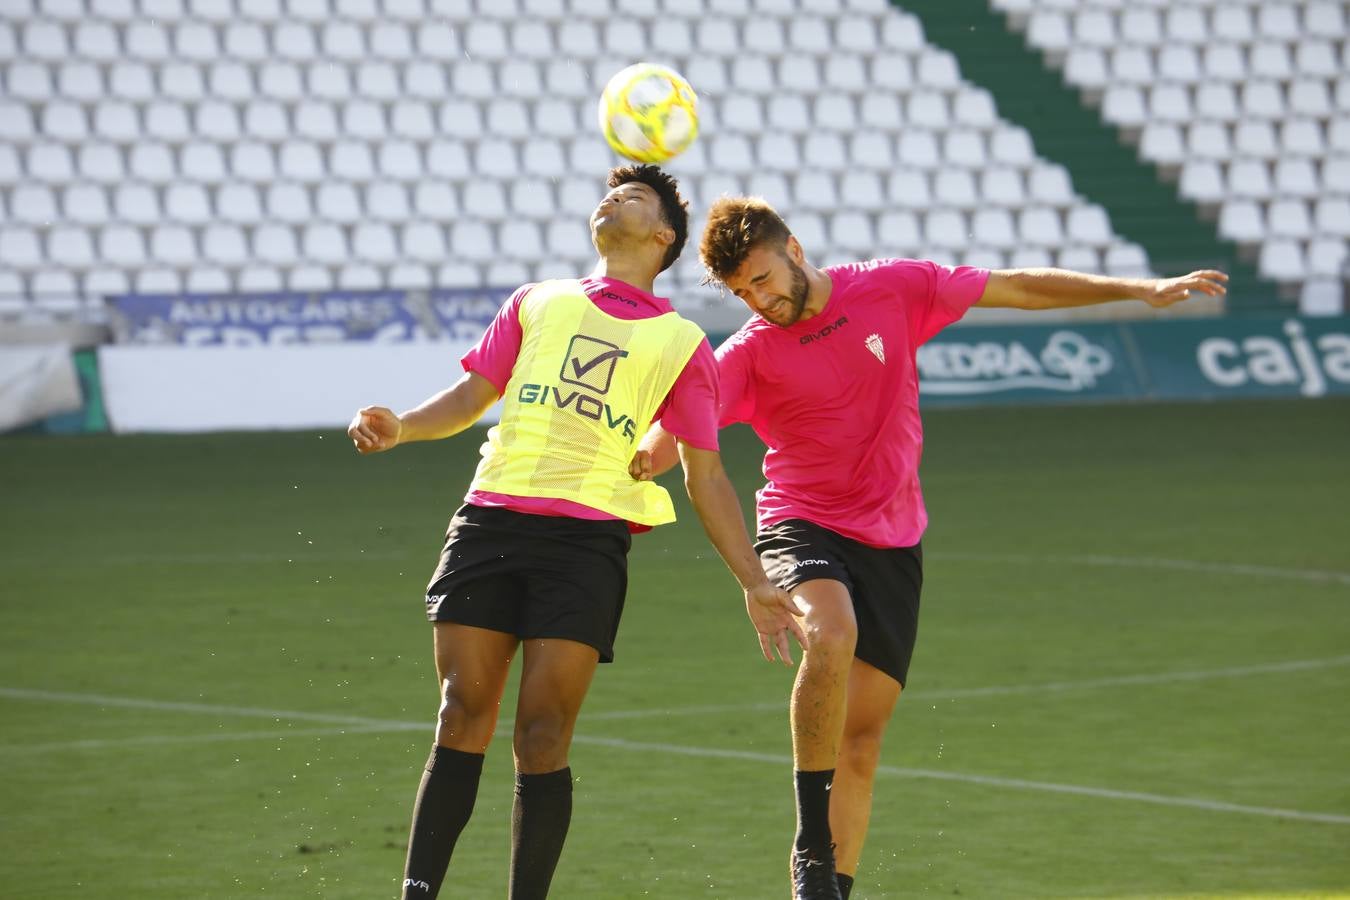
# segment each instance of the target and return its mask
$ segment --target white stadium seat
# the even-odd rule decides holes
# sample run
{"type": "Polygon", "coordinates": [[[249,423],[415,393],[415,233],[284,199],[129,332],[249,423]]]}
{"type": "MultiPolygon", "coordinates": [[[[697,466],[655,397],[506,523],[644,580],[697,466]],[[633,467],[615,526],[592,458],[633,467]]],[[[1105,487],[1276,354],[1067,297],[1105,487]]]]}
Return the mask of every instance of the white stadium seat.
{"type": "Polygon", "coordinates": [[[243,265],[249,261],[249,253],[245,235],[242,230],[231,225],[220,224],[208,226],[202,233],[201,247],[204,258],[211,262],[229,266],[243,265]]]}
{"type": "Polygon", "coordinates": [[[178,174],[174,154],[170,148],[161,144],[142,143],[131,148],[129,159],[129,168],[132,175],[141,180],[151,184],[162,185],[174,181],[178,174]]]}
{"type": "Polygon", "coordinates": [[[1258,261],[1258,269],[1263,276],[1282,282],[1292,282],[1301,280],[1306,272],[1306,264],[1302,244],[1296,241],[1276,238],[1262,243],[1258,261]]]}
{"type": "Polygon", "coordinates": [[[163,217],[157,192],[149,186],[132,183],[125,183],[118,186],[113,192],[113,207],[117,221],[148,225],[161,221],[163,217]]]}
{"type": "Polygon", "coordinates": [[[1266,200],[1272,196],[1272,189],[1269,174],[1269,169],[1265,161],[1256,159],[1238,159],[1229,165],[1227,178],[1230,196],[1247,199],[1266,200]]]}
{"type": "Polygon", "coordinates": [[[26,224],[40,226],[50,225],[60,220],[56,197],[49,186],[38,184],[27,184],[15,188],[11,195],[10,202],[11,213],[14,220],[26,224]]]}
{"type": "Polygon", "coordinates": [[[221,293],[232,291],[232,280],[227,272],[221,269],[209,268],[198,268],[194,267],[187,272],[183,287],[187,292],[200,294],[221,293]]]}
{"type": "Polygon", "coordinates": [[[977,244],[1002,250],[1010,250],[1017,246],[1018,239],[1013,219],[1008,210],[986,208],[975,211],[972,220],[972,239],[977,244]]]}
{"type": "Polygon", "coordinates": [[[1017,218],[1019,238],[1023,242],[1037,246],[1056,247],[1065,242],[1061,219],[1058,211],[1052,208],[1032,206],[1022,209],[1017,218]]]}
{"type": "Polygon", "coordinates": [[[195,261],[199,256],[195,238],[190,228],[174,225],[162,225],[152,229],[150,233],[150,254],[153,261],[178,266],[185,266],[195,261]]]}
{"type": "Polygon", "coordinates": [[[876,232],[879,247],[887,254],[903,253],[919,246],[922,240],[918,217],[915,213],[907,211],[894,211],[885,213],[878,217],[876,232]]]}
{"type": "Polygon", "coordinates": [[[929,212],[924,218],[923,232],[925,241],[932,246],[947,249],[963,248],[970,243],[965,215],[957,211],[940,209],[929,212]]]}
{"type": "Polygon", "coordinates": [[[382,181],[366,187],[366,211],[374,221],[385,221],[385,223],[399,223],[408,219],[410,213],[408,194],[402,185],[389,181],[382,181]]]}
{"type": "Polygon", "coordinates": [[[1094,204],[1073,207],[1068,211],[1065,226],[1068,238],[1075,243],[1100,248],[1110,245],[1114,237],[1106,210],[1094,204]]]}
{"type": "Polygon", "coordinates": [[[108,221],[110,211],[106,192],[101,186],[90,184],[74,184],[63,190],[61,203],[62,213],[67,220],[85,225],[101,225],[108,221]]]}
{"type": "Polygon", "coordinates": [[[1225,204],[1221,211],[1218,223],[1218,231],[1221,236],[1240,243],[1258,243],[1266,233],[1265,219],[1260,204],[1246,200],[1236,200],[1225,204]]]}
{"type": "Polygon", "coordinates": [[[35,269],[43,263],[42,242],[38,238],[38,233],[27,228],[17,228],[0,225],[0,270],[9,269],[24,271],[35,269]]]}
{"type": "Polygon", "coordinates": [[[346,237],[342,228],[334,224],[326,223],[312,223],[304,228],[301,249],[305,260],[333,265],[347,261],[350,255],[346,237]]]}
{"type": "Polygon", "coordinates": [[[294,263],[299,255],[294,232],[289,226],[275,223],[268,223],[255,228],[252,233],[252,247],[255,257],[267,262],[279,265],[286,265],[294,263]]]}
{"type": "Polygon", "coordinates": [[[1107,274],[1119,277],[1146,277],[1151,274],[1148,258],[1142,248],[1135,244],[1121,243],[1108,248],[1103,255],[1103,267],[1107,274]]]}
{"type": "Polygon", "coordinates": [[[1072,48],[1067,55],[1064,66],[1064,78],[1071,84],[1090,89],[1102,89],[1112,82],[1106,55],[1100,48],[1085,46],[1072,48]]]}
{"type": "Polygon", "coordinates": [[[1183,165],[1178,184],[1178,192],[1183,198],[1206,204],[1213,204],[1221,202],[1227,194],[1222,169],[1218,162],[1207,160],[1193,160],[1183,165]]]}
{"type": "Polygon", "coordinates": [[[936,173],[933,185],[933,194],[938,205],[966,210],[974,209],[982,204],[975,188],[975,179],[970,171],[955,168],[942,170],[936,173]]]}
{"type": "Polygon", "coordinates": [[[335,139],[341,132],[336,112],[333,105],[324,102],[304,101],[294,107],[292,115],[292,127],[296,135],[308,141],[322,142],[335,139]]]}
{"type": "Polygon", "coordinates": [[[130,292],[131,282],[125,272],[110,268],[96,268],[88,271],[85,275],[82,282],[82,293],[91,298],[99,298],[124,294],[130,292]]]}
{"type": "Polygon", "coordinates": [[[157,293],[168,294],[176,294],[182,290],[182,276],[177,270],[165,268],[152,268],[139,270],[135,276],[135,290],[139,293],[153,294],[157,293]]]}
{"type": "Polygon", "coordinates": [[[164,193],[164,209],[169,220],[194,224],[204,224],[214,217],[210,200],[205,189],[201,185],[183,183],[169,186],[164,193]]]}
{"type": "Polygon", "coordinates": [[[1022,175],[1019,169],[1003,166],[987,167],[981,174],[980,195],[984,203],[1002,207],[1016,208],[1025,204],[1027,195],[1022,175]]]}
{"type": "Polygon", "coordinates": [[[1322,197],[1315,202],[1315,219],[1316,227],[1319,233],[1343,238],[1350,238],[1350,198],[1344,197],[1322,197]]]}
{"type": "Polygon", "coordinates": [[[270,53],[266,33],[260,25],[250,22],[231,22],[226,26],[224,34],[224,51],[229,57],[240,60],[256,62],[266,59],[270,53]]]}
{"type": "Polygon", "coordinates": [[[230,183],[222,186],[216,194],[216,207],[218,216],[224,221],[241,224],[252,224],[262,221],[263,216],[261,203],[257,191],[252,185],[241,183],[230,183]]]}

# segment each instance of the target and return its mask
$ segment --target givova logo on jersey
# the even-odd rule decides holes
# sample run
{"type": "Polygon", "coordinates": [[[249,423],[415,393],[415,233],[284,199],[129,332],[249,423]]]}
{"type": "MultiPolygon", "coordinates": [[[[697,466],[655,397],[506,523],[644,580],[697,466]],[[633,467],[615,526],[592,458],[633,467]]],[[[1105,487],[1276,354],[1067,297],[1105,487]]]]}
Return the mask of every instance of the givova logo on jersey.
{"type": "Polygon", "coordinates": [[[636,439],[636,424],[629,414],[618,414],[601,398],[609,392],[618,362],[629,355],[628,351],[611,342],[583,334],[575,334],[569,343],[558,377],[563,386],[528,383],[522,385],[518,393],[518,401],[525,404],[551,405],[563,410],[569,410],[618,430],[631,442],[636,439]]]}

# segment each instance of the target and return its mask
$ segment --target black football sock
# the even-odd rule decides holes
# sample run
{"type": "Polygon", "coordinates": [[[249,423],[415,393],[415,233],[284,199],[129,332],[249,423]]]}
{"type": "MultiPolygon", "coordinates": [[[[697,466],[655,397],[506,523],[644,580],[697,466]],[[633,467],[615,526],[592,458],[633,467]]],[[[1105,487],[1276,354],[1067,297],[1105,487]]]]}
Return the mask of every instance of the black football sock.
{"type": "Polygon", "coordinates": [[[848,900],[850,894],[854,883],[854,877],[847,874],[837,873],[836,878],[842,900],[848,900]]]}
{"type": "Polygon", "coordinates": [[[829,818],[829,808],[830,790],[834,775],[834,769],[817,771],[795,771],[797,811],[797,831],[795,845],[797,849],[813,848],[822,849],[828,848],[831,841],[829,818]]]}
{"type": "Polygon", "coordinates": [[[485,755],[468,753],[437,745],[429,758],[416,796],[401,896],[402,900],[432,900],[437,896],[457,839],[470,818],[476,797],[485,755]]]}
{"type": "Polygon", "coordinates": [[[517,774],[512,820],[512,843],[509,900],[543,900],[546,896],[561,853],[570,823],[572,808],[572,781],[570,767],[555,772],[540,774],[517,774]]]}

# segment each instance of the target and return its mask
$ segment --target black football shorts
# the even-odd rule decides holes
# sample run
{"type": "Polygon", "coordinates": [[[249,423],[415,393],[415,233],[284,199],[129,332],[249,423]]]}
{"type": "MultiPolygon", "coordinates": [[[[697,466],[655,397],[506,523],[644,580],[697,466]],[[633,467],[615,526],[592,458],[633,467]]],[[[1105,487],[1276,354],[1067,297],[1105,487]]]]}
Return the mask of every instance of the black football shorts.
{"type": "Polygon", "coordinates": [[[429,621],[458,623],[513,634],[523,639],[556,638],[572,640],[597,648],[601,662],[610,662],[627,589],[627,555],[632,541],[626,523],[616,520],[592,520],[528,514],[502,508],[481,507],[465,504],[451,518],[440,560],[426,592],[426,613],[429,621]]]}
{"type": "Polygon", "coordinates": [[[755,546],[770,580],[787,591],[811,579],[828,579],[841,582],[851,595],[857,624],[857,642],[855,656],[905,684],[916,640],[922,579],[922,545],[903,548],[873,548],[803,519],[789,519],[766,527],[759,533],[755,546]]]}

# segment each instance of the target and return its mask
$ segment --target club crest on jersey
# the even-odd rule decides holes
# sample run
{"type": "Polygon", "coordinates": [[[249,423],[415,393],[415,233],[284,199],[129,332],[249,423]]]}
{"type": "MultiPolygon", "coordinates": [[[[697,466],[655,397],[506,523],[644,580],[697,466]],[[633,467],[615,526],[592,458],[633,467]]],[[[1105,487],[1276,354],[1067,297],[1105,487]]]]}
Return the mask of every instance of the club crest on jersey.
{"type": "Polygon", "coordinates": [[[865,340],[865,345],[870,352],[883,364],[885,364],[885,353],[883,341],[879,334],[873,333],[868,336],[865,340]]]}

